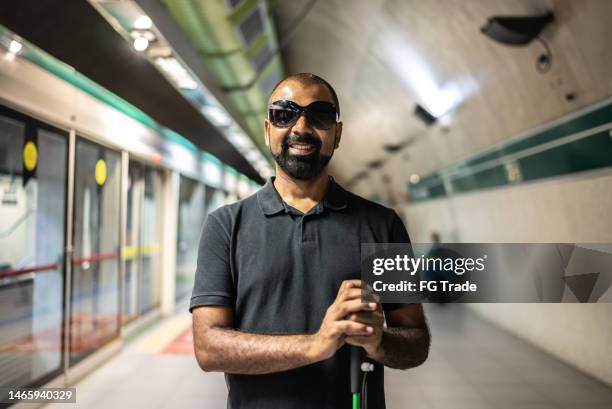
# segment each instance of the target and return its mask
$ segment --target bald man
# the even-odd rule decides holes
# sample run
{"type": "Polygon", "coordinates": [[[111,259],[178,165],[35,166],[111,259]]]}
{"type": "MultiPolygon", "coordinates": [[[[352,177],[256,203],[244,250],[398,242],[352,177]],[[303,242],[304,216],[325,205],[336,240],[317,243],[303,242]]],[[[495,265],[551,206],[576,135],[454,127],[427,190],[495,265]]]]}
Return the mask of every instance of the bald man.
{"type": "Polygon", "coordinates": [[[370,409],[384,409],[384,366],[405,369],[421,365],[427,358],[430,338],[421,304],[392,305],[361,301],[360,243],[409,242],[408,234],[396,212],[346,191],[329,176],[327,166],[334,152],[340,146],[342,130],[338,97],[329,82],[313,74],[297,74],[284,79],[274,89],[270,98],[268,116],[264,121],[265,141],[275,159],[276,174],[255,194],[239,202],[222,207],[207,216],[200,241],[197,272],[190,307],[193,317],[194,343],[197,360],[203,371],[225,371],[229,394],[227,407],[234,409],[334,409],[351,407],[349,375],[349,345],[362,347],[375,368],[367,379],[367,404],[370,409]]]}

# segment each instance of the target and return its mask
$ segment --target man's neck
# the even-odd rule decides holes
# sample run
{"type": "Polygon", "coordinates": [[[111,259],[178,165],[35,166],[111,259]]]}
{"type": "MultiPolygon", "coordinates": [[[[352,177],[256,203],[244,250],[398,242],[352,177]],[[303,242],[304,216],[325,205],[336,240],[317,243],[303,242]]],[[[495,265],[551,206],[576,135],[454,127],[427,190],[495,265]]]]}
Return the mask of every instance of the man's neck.
{"type": "Polygon", "coordinates": [[[277,167],[276,172],[276,176],[274,180],[274,187],[284,201],[293,207],[305,213],[322,201],[328,188],[329,178],[327,171],[323,170],[315,179],[305,181],[293,179],[277,167]]]}

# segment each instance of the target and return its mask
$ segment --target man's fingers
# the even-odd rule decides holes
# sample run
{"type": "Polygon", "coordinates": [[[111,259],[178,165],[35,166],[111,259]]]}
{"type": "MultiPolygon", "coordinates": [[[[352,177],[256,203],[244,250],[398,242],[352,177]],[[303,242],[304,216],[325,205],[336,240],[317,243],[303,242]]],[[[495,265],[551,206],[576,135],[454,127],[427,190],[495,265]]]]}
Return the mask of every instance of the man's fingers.
{"type": "Polygon", "coordinates": [[[364,311],[375,311],[377,307],[377,303],[362,303],[360,299],[359,298],[345,301],[335,306],[333,310],[333,314],[332,318],[336,320],[341,320],[350,314],[355,312],[364,311]]]}
{"type": "Polygon", "coordinates": [[[336,299],[340,301],[352,299],[357,298],[361,298],[365,302],[380,302],[380,297],[374,293],[372,288],[366,283],[360,280],[348,280],[343,282],[343,284],[339,290],[336,299]]]}
{"type": "Polygon", "coordinates": [[[374,331],[373,327],[363,324],[351,321],[343,320],[345,321],[337,321],[336,323],[338,331],[344,334],[349,336],[362,335],[368,335],[373,333],[374,331]]]}
{"type": "Polygon", "coordinates": [[[362,312],[358,312],[349,314],[346,318],[348,320],[376,326],[382,326],[384,322],[384,318],[383,313],[377,310],[377,311],[362,312]]]}
{"type": "Polygon", "coordinates": [[[369,335],[366,336],[362,335],[353,335],[345,337],[344,342],[350,345],[358,346],[362,346],[367,344],[367,343],[371,341],[371,339],[369,335]]]}
{"type": "Polygon", "coordinates": [[[359,298],[360,300],[362,295],[362,290],[359,288],[349,288],[340,293],[338,297],[340,301],[345,301],[359,298]]]}
{"type": "Polygon", "coordinates": [[[361,288],[362,284],[362,281],[358,279],[355,279],[351,280],[344,280],[341,285],[339,291],[339,292],[342,291],[347,290],[351,288],[361,288]]]}

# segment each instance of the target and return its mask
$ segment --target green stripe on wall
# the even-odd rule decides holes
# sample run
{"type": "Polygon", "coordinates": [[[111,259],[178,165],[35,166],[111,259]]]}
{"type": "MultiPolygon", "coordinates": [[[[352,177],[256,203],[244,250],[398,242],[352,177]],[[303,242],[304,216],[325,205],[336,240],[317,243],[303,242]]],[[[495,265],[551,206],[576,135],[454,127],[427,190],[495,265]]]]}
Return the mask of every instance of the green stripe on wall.
{"type": "Polygon", "coordinates": [[[412,201],[420,201],[443,197],[451,194],[467,192],[549,178],[575,173],[599,169],[612,166],[612,102],[608,100],[603,103],[597,104],[555,121],[536,130],[503,143],[492,149],[469,158],[460,163],[448,167],[422,178],[418,184],[408,184],[412,201]]]}

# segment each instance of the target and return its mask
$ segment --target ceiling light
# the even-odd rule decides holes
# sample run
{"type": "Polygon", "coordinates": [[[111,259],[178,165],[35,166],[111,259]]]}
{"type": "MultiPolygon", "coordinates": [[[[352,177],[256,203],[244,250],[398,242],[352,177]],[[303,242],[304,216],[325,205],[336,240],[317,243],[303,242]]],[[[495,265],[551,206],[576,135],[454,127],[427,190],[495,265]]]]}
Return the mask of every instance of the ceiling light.
{"type": "Polygon", "coordinates": [[[412,47],[405,38],[391,31],[383,32],[379,38],[380,44],[379,48],[381,55],[388,64],[390,69],[397,77],[412,99],[419,102],[426,110],[438,118],[451,112],[477,91],[478,83],[474,76],[468,75],[445,79],[439,78],[433,65],[428,62],[420,51],[412,47]]]}
{"type": "Polygon", "coordinates": [[[252,163],[258,161],[260,158],[260,154],[258,150],[254,148],[246,152],[245,157],[248,161],[252,163]]]}
{"type": "Polygon", "coordinates": [[[135,20],[134,24],[134,28],[142,30],[147,30],[151,28],[152,26],[152,21],[149,17],[145,15],[141,15],[135,20]]]}
{"type": "Polygon", "coordinates": [[[13,54],[18,54],[22,49],[22,44],[19,42],[15,40],[12,40],[9,45],[9,52],[13,54]]]}
{"type": "Polygon", "coordinates": [[[170,79],[174,84],[176,86],[181,89],[189,89],[193,90],[198,88],[198,84],[195,79],[191,76],[183,66],[177,59],[172,57],[166,58],[161,57],[154,59],[155,63],[170,79]]]}
{"type": "Polygon", "coordinates": [[[253,146],[250,139],[241,131],[231,130],[226,133],[227,138],[240,152],[245,151],[252,148],[253,146]]]}
{"type": "Polygon", "coordinates": [[[133,45],[136,50],[141,52],[147,49],[149,45],[149,41],[147,38],[143,37],[139,37],[135,39],[134,40],[133,45]]]}
{"type": "Polygon", "coordinates": [[[202,111],[207,118],[211,121],[213,125],[220,127],[226,127],[231,125],[233,121],[232,121],[231,117],[227,114],[225,110],[221,108],[214,105],[210,105],[202,107],[202,111]]]}
{"type": "Polygon", "coordinates": [[[420,181],[420,176],[417,174],[412,174],[409,179],[410,183],[414,184],[418,184],[420,181]]]}

